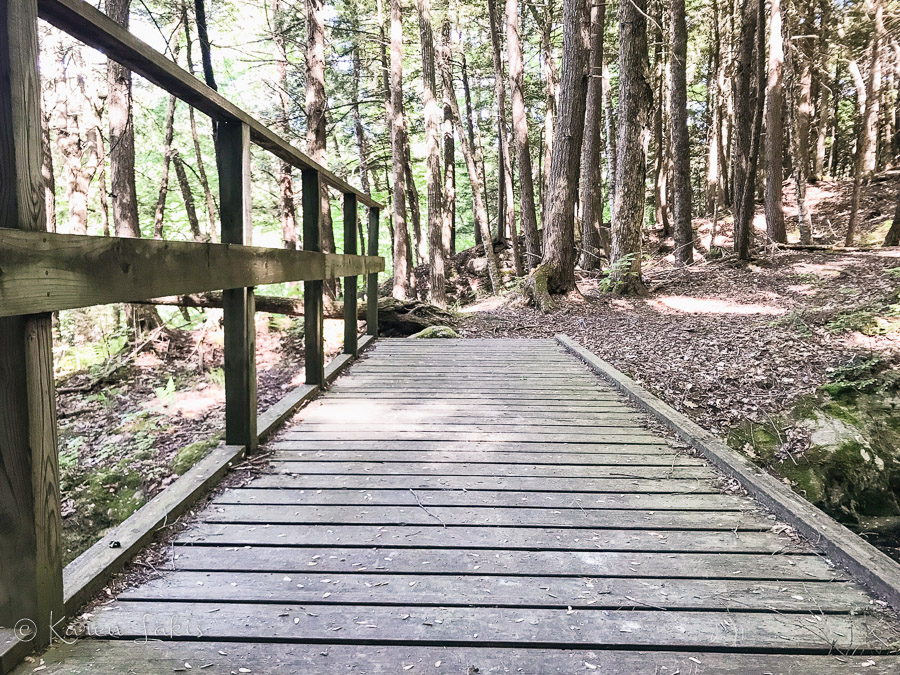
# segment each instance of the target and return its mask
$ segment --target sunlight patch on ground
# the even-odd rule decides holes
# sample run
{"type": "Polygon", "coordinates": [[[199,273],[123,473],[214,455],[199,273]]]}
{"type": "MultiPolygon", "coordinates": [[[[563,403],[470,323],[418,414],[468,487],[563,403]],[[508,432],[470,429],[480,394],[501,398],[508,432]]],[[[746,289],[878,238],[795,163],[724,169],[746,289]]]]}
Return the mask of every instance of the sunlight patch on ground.
{"type": "Polygon", "coordinates": [[[840,275],[842,265],[832,264],[816,264],[805,262],[800,262],[789,267],[790,272],[800,275],[813,275],[824,278],[834,278],[840,275]]]}
{"type": "Polygon", "coordinates": [[[722,299],[708,298],[697,298],[685,296],[665,296],[647,301],[648,305],[664,312],[671,311],[696,314],[769,315],[783,315],[786,310],[778,307],[753,303],[740,303],[722,299]]]}
{"type": "Polygon", "coordinates": [[[170,415],[180,415],[189,419],[193,419],[204,416],[213,408],[224,404],[225,396],[224,388],[213,385],[200,390],[194,390],[186,392],[176,392],[172,400],[166,403],[162,408],[163,412],[170,415]]]}
{"type": "Polygon", "coordinates": [[[486,311],[491,311],[499,309],[506,305],[507,299],[502,296],[490,296],[492,297],[487,297],[473,304],[461,308],[457,310],[461,313],[474,313],[486,311]]]}

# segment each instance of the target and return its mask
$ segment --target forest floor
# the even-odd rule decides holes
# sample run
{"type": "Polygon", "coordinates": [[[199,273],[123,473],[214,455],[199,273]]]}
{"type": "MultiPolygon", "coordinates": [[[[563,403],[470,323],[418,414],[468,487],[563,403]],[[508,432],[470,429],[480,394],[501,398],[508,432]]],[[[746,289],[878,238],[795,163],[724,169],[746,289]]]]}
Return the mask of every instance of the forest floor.
{"type": "MultiPolygon", "coordinates": [[[[510,280],[510,289],[499,297],[486,295],[479,248],[458,253],[450,280],[461,316],[455,327],[463,337],[544,337],[567,333],[710,431],[721,435],[837,517],[860,530],[875,529],[875,540],[900,560],[900,388],[887,376],[900,371],[900,250],[845,251],[761,249],[752,264],[740,265],[731,256],[703,258],[685,271],[673,268],[670,240],[649,237],[645,274],[649,296],[624,299],[603,294],[599,275],[584,275],[561,311],[545,316],[523,303],[520,280],[510,280]],[[824,423],[809,424],[810,411],[836,405],[826,390],[842,394],[841,430],[830,420],[825,429],[844,446],[824,460],[816,454],[824,423]],[[889,468],[879,472],[846,458],[849,437],[853,458],[869,455],[889,468]],[[827,466],[827,472],[806,470],[813,460],[827,466]],[[837,391],[850,377],[857,378],[847,389],[837,391]],[[872,435],[886,440],[872,444],[872,435]]],[[[72,352],[85,353],[85,347],[58,346],[60,462],[66,560],[71,560],[194,464],[222,439],[224,401],[220,312],[211,309],[203,322],[195,309],[189,330],[162,330],[135,349],[101,349],[95,335],[86,358],[72,358],[72,352]]],[[[302,320],[260,314],[256,325],[260,410],[264,410],[303,379],[302,320]]],[[[849,184],[821,181],[808,192],[818,244],[830,245],[843,239],[837,223],[846,222],[849,184]]],[[[900,177],[892,175],[865,188],[859,243],[875,243],[888,227],[900,177]]],[[[341,348],[342,322],[326,320],[326,351],[333,356],[341,348]]],[[[710,250],[710,220],[695,220],[702,248],[710,250]]],[[[426,289],[427,269],[417,268],[420,294],[426,289]]],[[[792,192],[786,189],[786,215],[792,216],[792,192]]],[[[731,243],[721,234],[714,243],[727,250],[731,243]]],[[[756,218],[757,231],[765,227],[761,212],[756,218]]],[[[90,309],[80,321],[94,321],[90,309]]],[[[719,233],[731,227],[720,220],[719,233]]]]}

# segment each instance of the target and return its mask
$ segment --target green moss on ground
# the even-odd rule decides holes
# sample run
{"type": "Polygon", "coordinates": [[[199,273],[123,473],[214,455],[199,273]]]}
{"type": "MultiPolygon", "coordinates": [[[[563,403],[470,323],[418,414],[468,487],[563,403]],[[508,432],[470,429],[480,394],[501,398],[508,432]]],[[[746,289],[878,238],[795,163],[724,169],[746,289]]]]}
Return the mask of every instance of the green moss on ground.
{"type": "Polygon", "coordinates": [[[900,516],[900,375],[895,365],[878,356],[858,358],[832,373],[830,380],[816,394],[802,398],[789,413],[769,419],[765,424],[748,423],[734,430],[728,437],[728,444],[748,455],[754,462],[780,477],[812,502],[837,519],[858,529],[876,527],[879,522],[889,523],[892,531],[897,530],[895,517],[900,516]],[[808,438],[808,444],[797,443],[798,432],[808,438]]]}
{"type": "Polygon", "coordinates": [[[178,450],[171,463],[172,471],[178,475],[182,475],[208,454],[211,449],[217,446],[222,437],[222,434],[218,434],[208,439],[199,441],[178,450]]]}

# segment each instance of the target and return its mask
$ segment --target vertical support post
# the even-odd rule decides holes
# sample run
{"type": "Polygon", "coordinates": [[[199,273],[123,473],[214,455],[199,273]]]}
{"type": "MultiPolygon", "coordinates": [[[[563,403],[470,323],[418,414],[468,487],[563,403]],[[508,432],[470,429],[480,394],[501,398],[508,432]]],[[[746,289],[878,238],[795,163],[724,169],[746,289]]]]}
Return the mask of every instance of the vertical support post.
{"type": "MultiPolygon", "coordinates": [[[[304,281],[305,372],[306,384],[323,387],[325,383],[324,372],[323,305],[323,280],[304,281]]],[[[319,171],[312,169],[302,169],[303,242],[303,250],[321,252],[321,185],[319,171]]]]}
{"type": "MultiPolygon", "coordinates": [[[[358,351],[357,318],[357,298],[358,276],[347,276],[344,281],[344,353],[356,356],[358,351]]],[[[344,195],[343,208],[344,230],[344,254],[353,255],[358,254],[357,241],[357,234],[358,204],[356,195],[349,192],[344,195]]]]}
{"type": "MultiPolygon", "coordinates": [[[[63,618],[62,560],[60,538],[61,528],[55,395],[50,314],[0,318],[0,626],[16,629],[17,636],[39,648],[50,643],[52,625],[63,618]]],[[[46,230],[44,187],[41,174],[40,85],[38,77],[37,16],[36,0],[3,0],[0,4],[0,227],[35,231],[46,230]]]]}
{"type": "MultiPolygon", "coordinates": [[[[374,337],[378,337],[378,273],[368,274],[367,283],[367,334],[374,337]]],[[[368,256],[378,256],[379,214],[379,209],[375,207],[368,207],[368,256]]]]}
{"type": "MultiPolygon", "coordinates": [[[[249,453],[258,447],[255,308],[254,288],[223,289],[224,360],[226,405],[226,443],[245,446],[249,453]]],[[[218,125],[216,149],[220,188],[221,239],[224,244],[251,245],[252,230],[250,188],[250,143],[249,126],[240,122],[223,122],[218,125]]]]}

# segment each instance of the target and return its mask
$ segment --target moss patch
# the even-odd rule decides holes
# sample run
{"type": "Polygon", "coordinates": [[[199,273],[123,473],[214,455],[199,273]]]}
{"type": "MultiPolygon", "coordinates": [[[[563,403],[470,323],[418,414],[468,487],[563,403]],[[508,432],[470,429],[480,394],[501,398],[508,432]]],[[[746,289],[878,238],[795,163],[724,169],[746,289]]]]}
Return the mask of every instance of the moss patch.
{"type": "Polygon", "coordinates": [[[199,461],[207,455],[211,449],[217,446],[222,437],[222,434],[218,434],[208,439],[199,441],[178,450],[173,459],[171,465],[173,472],[178,475],[183,475],[199,461]]]}

